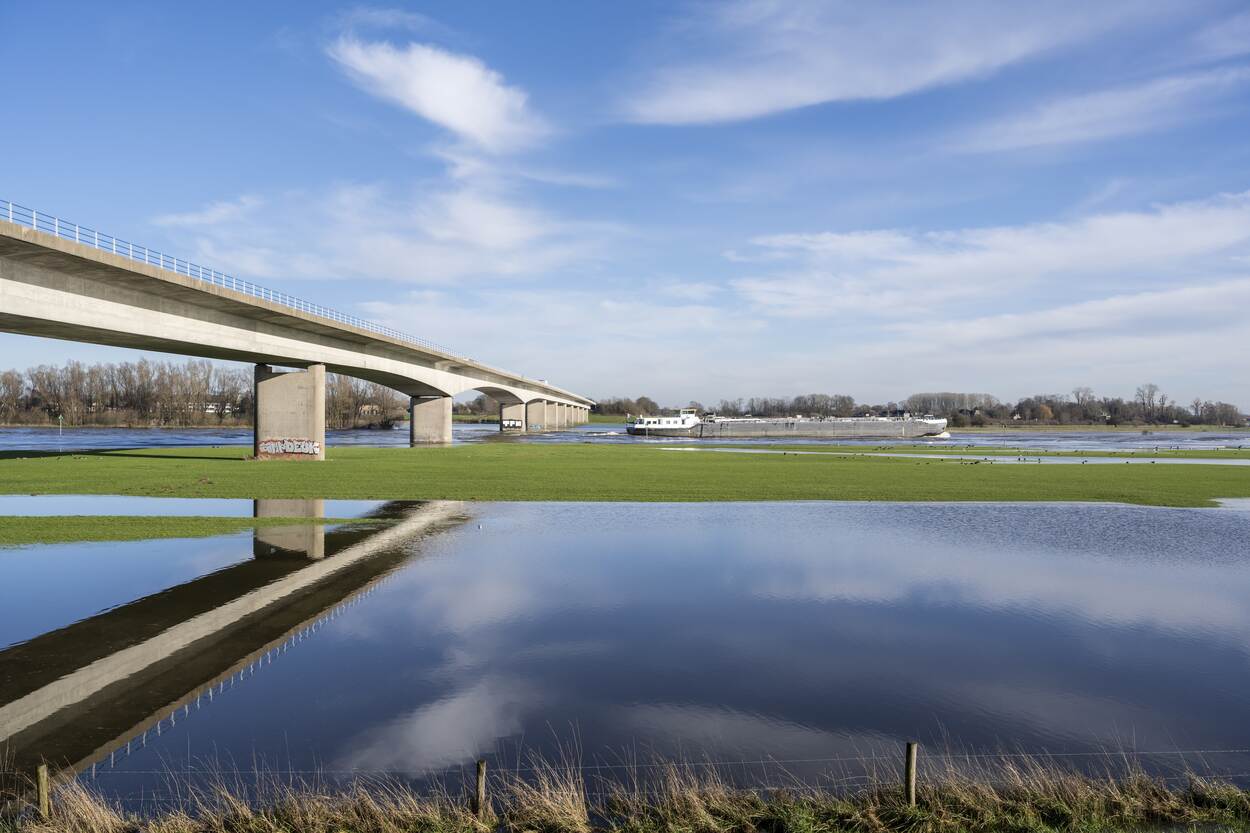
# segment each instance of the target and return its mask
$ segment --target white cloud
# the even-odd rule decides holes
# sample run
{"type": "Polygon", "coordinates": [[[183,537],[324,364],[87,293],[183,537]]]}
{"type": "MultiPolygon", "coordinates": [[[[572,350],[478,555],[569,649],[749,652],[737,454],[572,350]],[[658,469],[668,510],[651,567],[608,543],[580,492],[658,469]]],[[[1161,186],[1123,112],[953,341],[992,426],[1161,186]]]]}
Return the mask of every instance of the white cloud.
{"type": "Polygon", "coordinates": [[[940,342],[958,341],[962,344],[984,347],[1035,339],[1065,339],[1081,336],[1140,338],[1145,333],[1152,339],[1234,326],[1244,329],[1246,310],[1250,310],[1250,277],[1155,291],[1130,293],[1027,312],[1011,312],[962,320],[903,324],[894,329],[915,338],[940,342]]]}
{"type": "Polygon", "coordinates": [[[622,109],[629,120],[646,123],[691,124],[747,119],[826,102],[890,98],[991,74],[1006,66],[1161,11],[1130,2],[1025,4],[970,2],[958,4],[876,3],[869,12],[861,3],[814,0],[781,4],[764,0],[743,0],[711,8],[709,15],[682,28],[681,58],[660,67],[641,90],[628,97],[622,109]]]}
{"type": "Polygon", "coordinates": [[[792,395],[818,379],[837,379],[836,389],[877,402],[922,389],[989,389],[1004,399],[1086,383],[1108,395],[1132,395],[1133,385],[1150,378],[1182,400],[1197,395],[1244,404],[1250,394],[1229,345],[1250,342],[1250,206],[1249,192],[1156,206],[1148,210],[1097,214],[1070,221],[928,232],[902,229],[760,236],[735,262],[753,263],[756,274],[730,281],[734,291],[760,319],[787,321],[766,331],[805,333],[808,349],[789,349],[776,345],[742,361],[737,390],[792,395]]]}
{"type": "Polygon", "coordinates": [[[665,296],[681,300],[695,302],[707,301],[713,298],[724,289],[721,285],[705,281],[696,281],[688,282],[679,281],[675,282],[661,283],[656,290],[665,296]]]}
{"type": "Polygon", "coordinates": [[[759,350],[762,322],[750,314],[708,301],[666,296],[646,290],[644,282],[620,281],[614,288],[565,286],[502,288],[479,292],[462,291],[431,305],[421,296],[394,298],[362,305],[365,314],[385,324],[422,335],[439,343],[472,345],[472,357],[592,395],[659,395],[686,402],[692,397],[710,395],[731,386],[736,390],[768,352],[759,350]],[[699,367],[698,380],[691,380],[691,366],[699,367]]]}
{"type": "Polygon", "coordinates": [[[253,195],[243,195],[234,200],[218,201],[210,203],[200,210],[190,212],[161,215],[153,218],[152,222],[157,226],[186,227],[199,227],[219,225],[238,220],[262,206],[264,202],[260,197],[253,195]]]}
{"type": "Polygon", "coordinates": [[[982,304],[1003,297],[1019,298],[1020,291],[1046,280],[1056,290],[1064,286],[1070,297],[1079,298],[1082,291],[1148,287],[1152,282],[1192,278],[1196,269],[1212,275],[1245,274],[1240,258],[1250,251],[1250,191],[1191,202],[1163,205],[1148,211],[1100,214],[1065,223],[1047,223],[925,232],[891,229],[846,233],[780,234],[756,238],[753,242],[767,260],[791,260],[796,266],[781,273],[744,278],[733,282],[739,293],[760,310],[783,316],[820,317],[852,312],[888,317],[915,315],[972,299],[982,304]]]}
{"type": "Polygon", "coordinates": [[[1192,44],[1199,58],[1216,60],[1250,53],[1250,11],[1245,11],[1222,20],[1200,31],[1194,38],[1192,44]]]}
{"type": "Polygon", "coordinates": [[[347,280],[360,278],[434,284],[552,274],[574,265],[590,270],[602,258],[605,242],[624,233],[611,224],[563,220],[535,207],[501,187],[470,181],[432,190],[406,190],[374,184],[340,185],[316,191],[287,192],[265,196],[266,212],[245,215],[241,210],[224,210],[222,206],[237,206],[243,202],[214,203],[203,210],[156,219],[186,234],[175,242],[180,251],[193,251],[192,259],[239,277],[254,279],[294,278],[347,280]],[[211,223],[196,223],[199,217],[211,218],[211,223]]]}
{"type": "Polygon", "coordinates": [[[345,34],[329,48],[329,54],[359,86],[378,97],[398,104],[490,152],[506,152],[530,146],[549,132],[543,120],[531,112],[524,90],[506,84],[502,76],[474,57],[452,53],[431,45],[412,43],[400,48],[385,42],[366,42],[345,34]]]}
{"type": "Polygon", "coordinates": [[[356,28],[405,29],[416,31],[427,31],[433,29],[444,30],[441,26],[425,15],[407,10],[385,7],[358,6],[340,14],[337,19],[339,28],[348,30],[356,28]]]}
{"type": "Polygon", "coordinates": [[[590,173],[520,165],[510,159],[504,166],[484,155],[459,146],[441,147],[431,147],[430,152],[448,164],[450,177],[458,179],[504,183],[523,181],[573,188],[601,189],[619,187],[620,182],[614,177],[598,173],[590,173]]]}
{"type": "Polygon", "coordinates": [[[1000,151],[1101,140],[1171,127],[1191,119],[1202,106],[1245,87],[1250,81],[1250,67],[1235,67],[1160,78],[1145,83],[1072,96],[1051,101],[1027,111],[979,126],[955,141],[955,149],[967,151],[1000,151]]]}

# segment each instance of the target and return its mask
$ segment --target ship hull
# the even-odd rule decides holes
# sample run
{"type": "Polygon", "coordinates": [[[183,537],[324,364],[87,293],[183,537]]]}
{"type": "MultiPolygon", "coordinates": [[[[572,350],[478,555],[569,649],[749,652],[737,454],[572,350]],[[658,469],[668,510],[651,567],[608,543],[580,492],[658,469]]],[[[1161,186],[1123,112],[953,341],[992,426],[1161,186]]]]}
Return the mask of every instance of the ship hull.
{"type": "Polygon", "coordinates": [[[634,436],[687,438],[700,436],[698,432],[701,425],[697,425],[690,427],[638,427],[631,424],[625,426],[628,434],[634,436]]]}
{"type": "Polygon", "coordinates": [[[823,421],[807,420],[728,420],[704,422],[697,426],[692,436],[704,438],[775,438],[884,439],[910,439],[937,435],[946,431],[946,421],[940,419],[928,420],[910,419],[882,420],[849,418],[823,421]]]}
{"type": "Polygon", "coordinates": [[[636,436],[686,438],[715,438],[720,439],[753,438],[783,439],[790,438],[865,439],[910,439],[941,435],[948,426],[945,419],[862,419],[848,418],[832,420],[763,419],[759,420],[718,420],[702,422],[689,428],[655,428],[627,426],[627,433],[636,436]]]}

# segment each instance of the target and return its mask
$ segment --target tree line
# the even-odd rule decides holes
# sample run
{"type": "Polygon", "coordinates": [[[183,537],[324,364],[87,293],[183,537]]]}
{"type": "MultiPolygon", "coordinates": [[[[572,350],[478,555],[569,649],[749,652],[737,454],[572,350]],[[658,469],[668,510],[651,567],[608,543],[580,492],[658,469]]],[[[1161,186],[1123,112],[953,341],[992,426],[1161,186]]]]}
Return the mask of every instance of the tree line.
{"type": "MultiPolygon", "coordinates": [[[[42,365],[24,371],[8,370],[0,373],[0,423],[12,425],[129,426],[179,426],[250,425],[253,417],[253,369],[218,365],[204,359],[179,362],[151,361],[145,358],[135,362],[85,364],[74,360],[62,366],[42,365]]],[[[380,384],[329,373],[326,388],[327,427],[344,428],[383,423],[403,417],[407,406],[407,397],[380,384]]]]}
{"type": "MultiPolygon", "coordinates": [[[[944,417],[955,427],[1026,422],[1048,424],[1163,424],[1233,426],[1245,425],[1247,417],[1235,404],[1196,398],[1185,404],[1168,397],[1155,383],[1139,385],[1133,398],[1097,396],[1090,387],[1077,387],[1069,394],[1038,394],[1009,402],[985,393],[931,392],[912,394],[904,399],[876,404],[857,403],[852,396],[841,394],[808,394],[791,398],[757,397],[722,400],[710,408],[694,400],[683,406],[724,416],[784,417],[788,416],[833,417],[900,415],[906,413],[944,417]]],[[[660,408],[649,396],[635,398],[611,397],[599,400],[599,412],[615,414],[653,414],[676,413],[677,407],[660,408]]]]}

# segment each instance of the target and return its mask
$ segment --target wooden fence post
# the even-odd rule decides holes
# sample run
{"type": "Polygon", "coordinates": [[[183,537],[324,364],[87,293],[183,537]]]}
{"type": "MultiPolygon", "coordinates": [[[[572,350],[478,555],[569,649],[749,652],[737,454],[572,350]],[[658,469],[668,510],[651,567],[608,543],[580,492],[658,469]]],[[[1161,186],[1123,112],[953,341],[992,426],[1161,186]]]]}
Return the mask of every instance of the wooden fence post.
{"type": "Polygon", "coordinates": [[[38,766],[36,771],[37,779],[37,797],[39,814],[42,819],[46,820],[50,818],[50,785],[49,770],[46,763],[38,766]]]}
{"type": "Polygon", "coordinates": [[[486,761],[483,759],[478,759],[476,766],[476,786],[473,810],[479,820],[484,820],[487,816],[486,783],[486,761]]]}
{"type": "Polygon", "coordinates": [[[906,742],[904,777],[904,788],[907,805],[913,808],[916,804],[916,782],[917,742],[906,742]]]}

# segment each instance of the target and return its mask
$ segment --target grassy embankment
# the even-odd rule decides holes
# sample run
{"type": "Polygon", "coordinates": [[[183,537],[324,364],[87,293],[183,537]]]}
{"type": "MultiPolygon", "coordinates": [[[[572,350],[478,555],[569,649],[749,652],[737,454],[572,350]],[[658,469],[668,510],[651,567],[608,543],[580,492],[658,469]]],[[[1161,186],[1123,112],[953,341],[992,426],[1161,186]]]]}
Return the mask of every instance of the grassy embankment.
{"type": "Polygon", "coordinates": [[[867,454],[750,455],[677,452],[653,446],[560,444],[488,443],[434,448],[331,447],[324,463],[297,461],[250,461],[245,447],[110,450],[90,453],[0,452],[0,494],[100,494],[232,498],[431,499],[522,501],[789,501],[801,500],[950,501],[1110,501],[1163,506],[1209,506],[1220,497],[1250,497],[1250,469],[1232,466],[1110,465],[993,465],[954,460],[892,458],[867,454]]]}
{"type": "Polygon", "coordinates": [[[1205,432],[1228,433],[1247,432],[1247,428],[1215,425],[1144,424],[1127,424],[1111,425],[1103,423],[1082,424],[1078,423],[1059,424],[1014,421],[1001,423],[989,423],[979,426],[949,427],[950,434],[999,433],[1017,431],[1044,432],[1102,432],[1132,434],[1145,434],[1183,432],[1205,432]]]}
{"type": "Polygon", "coordinates": [[[86,453],[0,452],[0,494],[101,494],[233,498],[430,499],[525,501],[778,501],[810,500],[945,501],[1110,501],[1163,506],[1209,506],[1220,497],[1250,497],[1250,469],[1232,466],[1106,465],[994,465],[952,461],[882,457],[868,454],[754,455],[695,453],[626,445],[489,443],[435,448],[331,447],[325,462],[247,460],[245,447],[136,449],[86,453]]]}
{"type": "MultiPolygon", "coordinates": [[[[1235,459],[1250,459],[1250,436],[1245,447],[1210,449],[1170,449],[1161,444],[1156,452],[1154,447],[1137,449],[1110,451],[1073,451],[1038,449],[1023,445],[1015,447],[993,446],[970,446],[942,443],[931,445],[899,444],[874,445],[774,443],[764,444],[721,443],[697,446],[704,449],[711,448],[757,449],[775,451],[825,453],[833,455],[913,454],[934,456],[949,455],[965,455],[1014,458],[1024,456],[1031,458],[1040,457],[1103,458],[1132,460],[1146,458],[1235,459]]],[[[670,446],[689,448],[689,444],[670,446]]]]}
{"type": "Polygon", "coordinates": [[[289,526],[301,524],[335,524],[350,521],[354,523],[369,522],[358,519],[298,518],[267,517],[263,518],[191,516],[0,516],[0,548],[30,545],[87,541],[128,541],[160,539],[206,537],[259,528],[289,526]]]}
{"type": "Polygon", "coordinates": [[[182,808],[132,816],[74,784],[56,793],[51,818],[44,822],[31,816],[0,825],[13,833],[221,833],[399,833],[740,833],[1052,833],[1121,833],[1156,830],[1245,830],[1250,824],[1250,793],[1230,784],[1208,779],[1155,780],[1136,772],[1120,777],[1089,777],[1048,765],[1028,762],[981,768],[976,774],[942,773],[919,784],[916,806],[909,806],[892,777],[878,778],[854,790],[805,786],[797,781],[786,788],[763,790],[737,788],[709,769],[674,764],[649,777],[623,782],[598,782],[589,794],[580,772],[540,767],[534,775],[496,774],[489,781],[488,803],[481,819],[448,789],[419,793],[399,783],[373,780],[337,789],[314,783],[292,784],[277,779],[248,799],[240,789],[177,790],[184,797],[182,808]]]}

